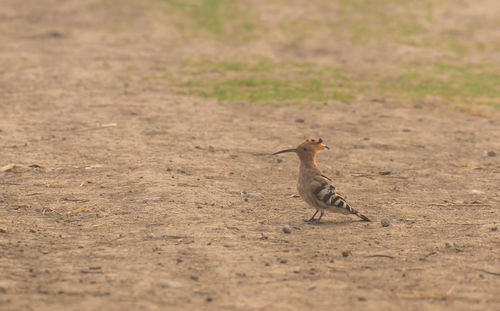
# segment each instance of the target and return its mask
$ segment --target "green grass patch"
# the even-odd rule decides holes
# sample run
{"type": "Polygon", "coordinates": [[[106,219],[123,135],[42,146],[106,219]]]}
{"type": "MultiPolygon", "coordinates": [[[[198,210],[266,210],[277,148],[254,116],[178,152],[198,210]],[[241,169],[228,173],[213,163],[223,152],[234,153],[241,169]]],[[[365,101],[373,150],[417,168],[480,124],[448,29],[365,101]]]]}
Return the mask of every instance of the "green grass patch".
{"type": "MultiPolygon", "coordinates": [[[[242,101],[266,103],[280,103],[286,105],[295,105],[299,102],[319,102],[333,100],[348,103],[356,98],[355,92],[359,88],[359,84],[341,68],[322,67],[313,63],[280,63],[265,59],[260,59],[252,61],[216,61],[204,59],[200,60],[185,60],[175,74],[169,73],[152,74],[157,79],[164,80],[174,88],[177,94],[199,96],[205,98],[214,98],[221,101],[242,101]]],[[[155,66],[152,71],[158,72],[155,66]]]]}
{"type": "Polygon", "coordinates": [[[244,6],[239,4],[235,1],[229,0],[163,0],[169,7],[169,13],[178,13],[185,18],[178,23],[180,30],[194,32],[203,35],[210,33],[218,37],[223,36],[233,36],[237,34],[237,38],[246,38],[251,32],[257,28],[257,23],[244,6]]]}
{"type": "Polygon", "coordinates": [[[432,96],[439,97],[448,101],[460,103],[468,103],[485,104],[497,106],[500,101],[500,68],[494,68],[481,65],[458,65],[441,63],[427,65],[419,64],[414,64],[408,67],[406,72],[398,75],[394,77],[385,79],[379,82],[379,87],[381,91],[397,93],[415,99],[420,99],[432,96]]]}
{"type": "Polygon", "coordinates": [[[167,71],[166,67],[156,66],[151,68],[152,74],[144,79],[164,80],[178,94],[211,98],[221,101],[241,101],[276,104],[293,105],[329,101],[349,103],[355,100],[360,95],[368,94],[375,96],[390,94],[395,102],[410,102],[425,99],[460,104],[475,104],[499,106],[500,100],[500,68],[477,65],[462,65],[443,63],[428,64],[412,63],[402,69],[403,73],[387,76],[374,74],[362,77],[352,75],[345,68],[324,66],[311,62],[276,62],[269,59],[245,60],[229,60],[219,61],[205,58],[197,60],[186,60],[174,71],[167,71]]]}

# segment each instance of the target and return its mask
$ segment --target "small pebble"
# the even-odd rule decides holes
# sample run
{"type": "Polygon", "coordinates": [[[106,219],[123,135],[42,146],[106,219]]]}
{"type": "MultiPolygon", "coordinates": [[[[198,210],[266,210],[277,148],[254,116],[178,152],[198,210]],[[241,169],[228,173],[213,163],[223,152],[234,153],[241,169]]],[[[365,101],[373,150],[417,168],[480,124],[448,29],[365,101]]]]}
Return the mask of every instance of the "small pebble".
{"type": "Polygon", "coordinates": [[[489,157],[493,157],[497,155],[496,154],[494,151],[491,151],[487,152],[487,154],[489,157]]]}
{"type": "Polygon", "coordinates": [[[301,118],[296,118],[295,122],[300,123],[304,123],[305,121],[305,119],[301,118]]]}
{"type": "Polygon", "coordinates": [[[261,235],[260,239],[263,240],[267,240],[268,239],[268,235],[266,233],[262,232],[261,235]]]}
{"type": "Polygon", "coordinates": [[[454,246],[454,243],[452,242],[446,242],[445,245],[446,248],[450,248],[454,246]]]}
{"type": "Polygon", "coordinates": [[[499,229],[496,227],[492,227],[491,226],[490,231],[496,231],[499,229]]]}
{"type": "Polygon", "coordinates": [[[287,224],[285,224],[282,229],[285,234],[289,234],[291,233],[291,229],[289,225],[287,224]]]}
{"type": "Polygon", "coordinates": [[[213,298],[209,297],[207,297],[206,300],[208,302],[212,302],[213,300],[213,298]]]}
{"type": "Polygon", "coordinates": [[[198,281],[199,279],[200,278],[196,275],[191,275],[190,278],[195,281],[198,281]]]}
{"type": "Polygon", "coordinates": [[[482,192],[482,191],[475,189],[474,189],[470,191],[471,194],[476,195],[483,193],[482,192]]]}
{"type": "Polygon", "coordinates": [[[209,147],[208,145],[208,151],[211,152],[215,152],[215,148],[214,147],[210,145],[209,147]]]}
{"type": "Polygon", "coordinates": [[[390,226],[390,222],[388,218],[383,218],[381,221],[381,225],[384,227],[386,227],[390,226]]]}
{"type": "Polygon", "coordinates": [[[288,261],[285,259],[281,259],[280,262],[282,264],[286,264],[288,261]]]}
{"type": "Polygon", "coordinates": [[[344,250],[346,251],[342,251],[342,255],[343,257],[347,257],[353,254],[352,253],[350,250],[344,250]]]}

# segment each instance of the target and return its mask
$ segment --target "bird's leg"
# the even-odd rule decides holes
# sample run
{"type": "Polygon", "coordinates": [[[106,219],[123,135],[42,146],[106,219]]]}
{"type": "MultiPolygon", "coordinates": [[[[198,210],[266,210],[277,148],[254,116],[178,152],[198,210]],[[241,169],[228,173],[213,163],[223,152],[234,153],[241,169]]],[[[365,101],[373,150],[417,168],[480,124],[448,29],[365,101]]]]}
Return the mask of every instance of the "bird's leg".
{"type": "Polygon", "coordinates": [[[316,211],[310,219],[305,222],[312,223],[315,219],[314,218],[318,212],[320,210],[316,210],[316,211]]]}
{"type": "Polygon", "coordinates": [[[319,217],[316,221],[316,222],[314,223],[319,224],[321,219],[323,216],[325,212],[324,213],[324,209],[322,209],[319,217]]]}

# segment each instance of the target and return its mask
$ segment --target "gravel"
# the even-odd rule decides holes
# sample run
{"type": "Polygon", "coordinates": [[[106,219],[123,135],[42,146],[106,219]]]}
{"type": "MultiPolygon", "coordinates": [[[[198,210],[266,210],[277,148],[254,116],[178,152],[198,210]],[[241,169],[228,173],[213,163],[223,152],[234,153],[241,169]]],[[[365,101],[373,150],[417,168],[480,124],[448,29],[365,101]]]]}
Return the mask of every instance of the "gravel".
{"type": "Polygon", "coordinates": [[[289,234],[291,233],[291,229],[289,225],[287,224],[285,224],[282,229],[285,234],[289,234]]]}
{"type": "Polygon", "coordinates": [[[386,227],[390,226],[390,222],[388,218],[383,218],[381,221],[381,225],[384,227],[386,227]]]}

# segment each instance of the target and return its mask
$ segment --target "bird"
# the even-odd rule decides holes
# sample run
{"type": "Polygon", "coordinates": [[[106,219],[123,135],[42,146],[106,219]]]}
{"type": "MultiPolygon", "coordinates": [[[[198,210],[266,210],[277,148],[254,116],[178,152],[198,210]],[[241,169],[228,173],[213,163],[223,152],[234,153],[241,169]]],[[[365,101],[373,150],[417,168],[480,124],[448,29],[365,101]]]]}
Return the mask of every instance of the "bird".
{"type": "Polygon", "coordinates": [[[300,159],[299,174],[297,189],[300,195],[305,202],[316,210],[312,217],[305,222],[319,224],[321,219],[324,215],[326,210],[337,213],[348,214],[353,214],[365,221],[370,221],[370,219],[351,207],[347,202],[336,190],[331,181],[333,180],[323,174],[316,161],[316,155],[321,151],[325,149],[331,149],[325,145],[322,138],[316,139],[307,139],[295,148],[287,149],[276,152],[272,154],[274,156],[282,153],[295,152],[300,159]],[[319,218],[314,218],[320,212],[319,218]]]}

